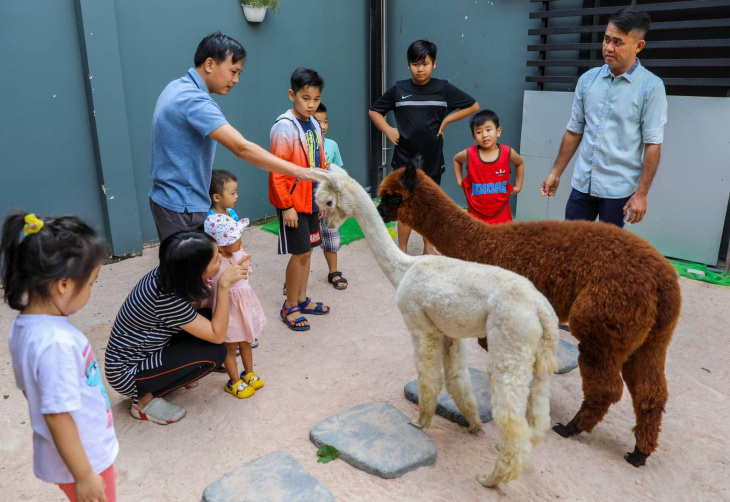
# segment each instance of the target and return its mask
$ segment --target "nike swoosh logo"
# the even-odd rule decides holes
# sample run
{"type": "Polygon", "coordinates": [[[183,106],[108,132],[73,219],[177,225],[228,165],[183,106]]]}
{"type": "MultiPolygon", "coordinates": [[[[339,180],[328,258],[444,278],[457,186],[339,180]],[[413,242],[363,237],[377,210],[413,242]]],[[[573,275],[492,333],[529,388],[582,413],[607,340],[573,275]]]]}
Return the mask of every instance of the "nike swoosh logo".
{"type": "Polygon", "coordinates": [[[412,94],[408,95],[402,95],[402,99],[407,99],[407,98],[412,96],[412,94]]]}

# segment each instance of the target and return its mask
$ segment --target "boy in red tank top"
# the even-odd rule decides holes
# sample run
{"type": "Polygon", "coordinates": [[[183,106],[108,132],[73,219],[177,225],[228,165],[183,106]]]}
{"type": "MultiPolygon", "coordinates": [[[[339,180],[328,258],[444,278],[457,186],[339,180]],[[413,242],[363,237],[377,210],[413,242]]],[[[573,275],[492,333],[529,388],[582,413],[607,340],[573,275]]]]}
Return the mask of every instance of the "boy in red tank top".
{"type": "Polygon", "coordinates": [[[469,213],[476,218],[490,224],[503,223],[513,221],[509,201],[509,195],[520,193],[524,177],[524,160],[515,150],[508,146],[498,144],[497,139],[502,135],[497,114],[490,110],[481,110],[470,119],[471,134],[477,144],[457,153],[453,159],[453,164],[457,185],[464,188],[469,213]],[[510,164],[515,166],[515,186],[509,183],[511,171],[510,164]],[[466,168],[466,176],[462,178],[464,165],[466,168]]]}

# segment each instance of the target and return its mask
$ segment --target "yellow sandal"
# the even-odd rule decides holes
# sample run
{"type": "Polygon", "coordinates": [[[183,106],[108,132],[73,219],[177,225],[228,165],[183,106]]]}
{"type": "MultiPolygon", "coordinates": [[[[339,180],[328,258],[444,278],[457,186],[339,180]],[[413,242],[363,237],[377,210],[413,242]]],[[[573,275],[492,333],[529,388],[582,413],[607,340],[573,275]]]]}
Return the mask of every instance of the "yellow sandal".
{"type": "Polygon", "coordinates": [[[263,387],[264,383],[262,379],[254,372],[250,372],[244,375],[243,371],[241,374],[241,379],[247,384],[254,389],[257,390],[263,387]]]}
{"type": "Polygon", "coordinates": [[[252,396],[255,392],[255,389],[242,381],[244,380],[239,380],[232,384],[230,380],[225,384],[225,390],[229,393],[240,399],[245,399],[252,396]]]}

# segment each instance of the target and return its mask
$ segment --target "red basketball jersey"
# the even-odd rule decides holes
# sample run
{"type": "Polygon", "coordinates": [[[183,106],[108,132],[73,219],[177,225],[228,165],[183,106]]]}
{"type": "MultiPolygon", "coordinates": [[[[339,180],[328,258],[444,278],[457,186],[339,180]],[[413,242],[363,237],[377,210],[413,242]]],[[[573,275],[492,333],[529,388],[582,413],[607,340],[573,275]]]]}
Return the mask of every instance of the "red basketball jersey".
{"type": "Polygon", "coordinates": [[[463,182],[469,213],[479,219],[488,223],[499,223],[512,221],[512,217],[509,202],[509,196],[514,188],[509,182],[511,172],[509,159],[511,150],[509,146],[498,144],[499,152],[497,159],[493,162],[485,162],[481,160],[477,144],[468,148],[467,174],[463,182]]]}

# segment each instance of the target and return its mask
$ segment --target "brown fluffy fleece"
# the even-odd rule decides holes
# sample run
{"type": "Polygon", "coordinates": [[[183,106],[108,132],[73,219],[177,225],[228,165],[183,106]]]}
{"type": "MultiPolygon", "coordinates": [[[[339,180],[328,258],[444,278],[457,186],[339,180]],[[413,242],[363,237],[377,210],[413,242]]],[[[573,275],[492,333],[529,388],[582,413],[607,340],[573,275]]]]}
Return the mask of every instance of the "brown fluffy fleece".
{"type": "Polygon", "coordinates": [[[624,456],[627,461],[637,467],[644,465],[647,458],[657,447],[663,411],[668,398],[665,370],[666,352],[680,313],[681,300],[677,274],[669,262],[647,241],[616,226],[598,222],[572,221],[538,221],[488,225],[474,218],[456,204],[429,178],[412,164],[389,174],[381,184],[379,212],[386,222],[396,219],[408,225],[431,242],[445,256],[502,267],[528,277],[553,306],[561,322],[569,321],[571,334],[579,340],[579,365],[584,396],[581,408],[567,426],[559,423],[552,428],[564,438],[590,431],[601,421],[611,404],[620,400],[625,381],[631,395],[636,418],[634,451],[624,456]]]}

